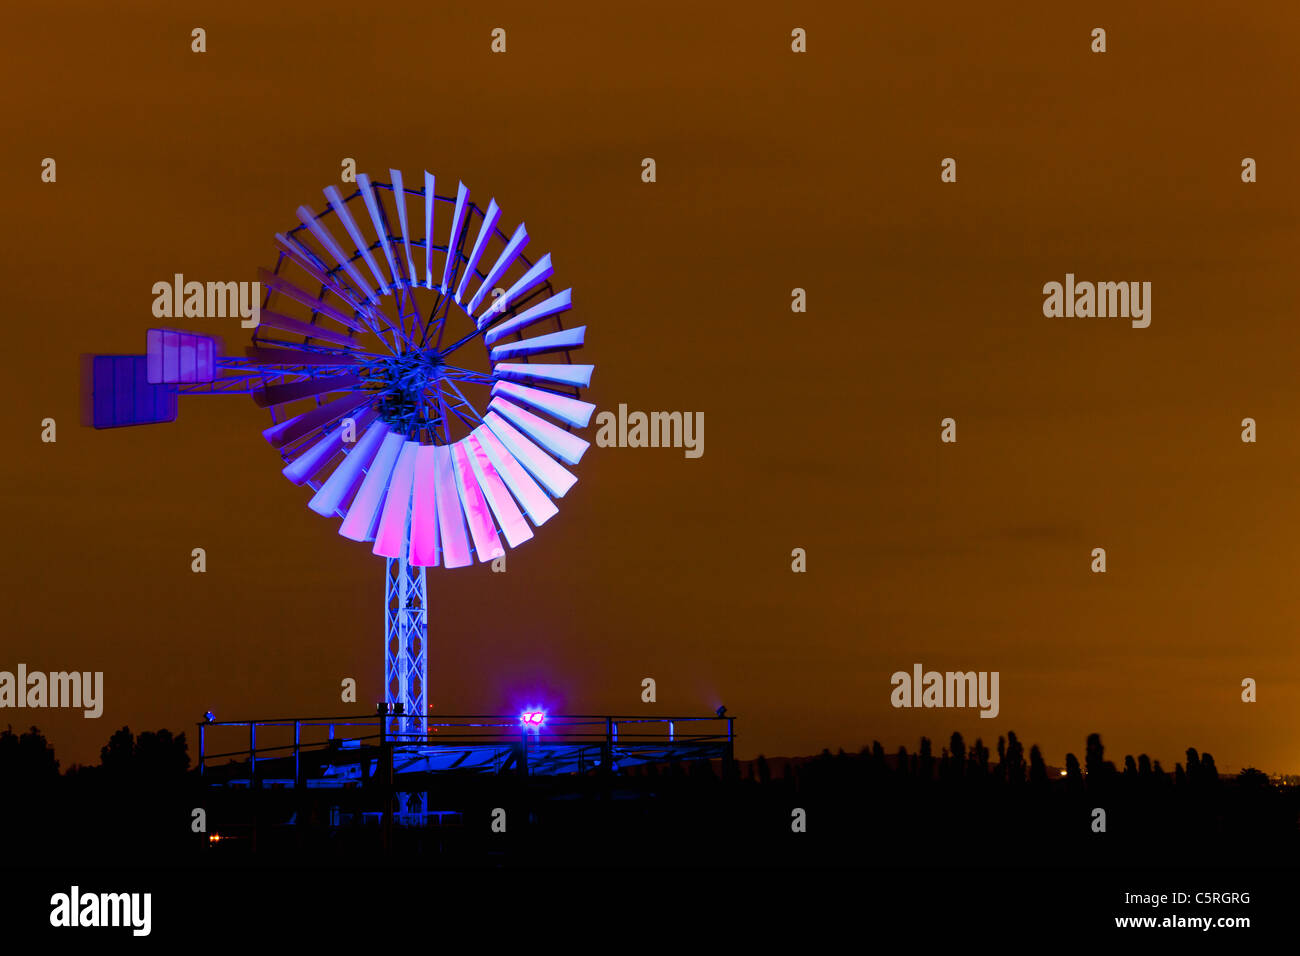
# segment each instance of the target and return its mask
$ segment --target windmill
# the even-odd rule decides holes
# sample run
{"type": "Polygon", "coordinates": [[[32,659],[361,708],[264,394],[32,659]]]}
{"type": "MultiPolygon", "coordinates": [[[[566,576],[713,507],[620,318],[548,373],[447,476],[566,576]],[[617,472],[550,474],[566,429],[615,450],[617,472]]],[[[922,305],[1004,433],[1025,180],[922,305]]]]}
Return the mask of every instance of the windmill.
{"type": "Polygon", "coordinates": [[[372,547],[385,560],[384,677],[389,733],[415,741],[427,736],[427,567],[457,568],[495,560],[529,540],[577,479],[564,465],[576,465],[590,445],[573,431],[587,426],[595,406],[580,399],[594,366],[570,363],[570,353],[584,345],[586,326],[564,327],[572,290],[553,291],[550,253],[534,260],[523,254],[530,238],[522,222],[507,236],[495,198],[482,210],[462,182],[453,196],[437,196],[434,176],[425,171],[422,189],[407,188],[399,171],[390,169],[390,183],[357,176],[355,193],[345,196],[333,185],[324,190],[326,205],[319,213],[300,205],[297,225],[274,237],[278,255],[274,269],[260,269],[260,320],[243,355],[224,355],[217,337],[164,329],[149,329],[146,355],[95,355],[91,371],[94,427],[109,428],[175,420],[179,394],[248,394],[271,415],[262,437],[281,454],[284,477],[315,492],[307,505],[320,515],[340,518],[339,534],[372,547]]]}

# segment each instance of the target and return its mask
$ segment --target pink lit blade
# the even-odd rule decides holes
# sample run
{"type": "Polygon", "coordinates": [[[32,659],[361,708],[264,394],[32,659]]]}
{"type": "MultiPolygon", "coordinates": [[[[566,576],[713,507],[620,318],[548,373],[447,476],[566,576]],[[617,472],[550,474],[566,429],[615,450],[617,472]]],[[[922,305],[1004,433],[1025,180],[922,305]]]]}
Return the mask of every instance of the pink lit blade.
{"type": "Polygon", "coordinates": [[[409,561],[411,565],[429,567],[439,564],[439,532],[435,488],[435,445],[421,445],[415,454],[414,471],[414,487],[412,504],[409,561]]]}
{"type": "Polygon", "coordinates": [[[407,519],[409,514],[413,485],[415,456],[420,444],[412,441],[404,441],[392,474],[373,548],[373,553],[392,558],[398,558],[407,546],[407,519]]]}
{"type": "Polygon", "coordinates": [[[499,474],[474,433],[464,439],[468,461],[479,486],[494,514],[509,547],[516,548],[534,535],[499,474]]]}
{"type": "Polygon", "coordinates": [[[557,513],[558,509],[542,489],[515,457],[501,442],[487,425],[481,425],[472,433],[488,457],[490,462],[534,524],[539,526],[557,513]]]}
{"type": "Polygon", "coordinates": [[[472,562],[464,518],[456,488],[450,449],[446,446],[435,446],[434,473],[439,528],[445,566],[449,568],[469,566],[472,562]]]}
{"type": "Polygon", "coordinates": [[[450,447],[456,486],[478,560],[483,563],[505,554],[496,531],[488,504],[470,465],[466,443],[463,439],[450,447]]]}
{"type": "Polygon", "coordinates": [[[492,399],[489,407],[495,410],[549,451],[570,465],[578,463],[589,446],[588,442],[522,408],[498,396],[492,399]]]}
{"type": "Polygon", "coordinates": [[[495,411],[489,411],[484,418],[485,423],[508,450],[546,489],[554,497],[562,497],[576,481],[576,477],[569,472],[495,411]]]}
{"type": "Polygon", "coordinates": [[[575,427],[586,427],[595,408],[594,404],[547,390],[508,382],[498,382],[493,386],[492,395],[500,394],[525,403],[575,427]]]}

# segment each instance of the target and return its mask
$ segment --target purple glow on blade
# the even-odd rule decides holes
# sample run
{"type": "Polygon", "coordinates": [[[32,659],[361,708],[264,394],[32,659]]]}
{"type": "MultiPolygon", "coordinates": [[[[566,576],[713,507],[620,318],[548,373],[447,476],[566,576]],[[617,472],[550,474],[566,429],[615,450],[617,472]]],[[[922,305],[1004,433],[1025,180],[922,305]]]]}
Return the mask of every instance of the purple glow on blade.
{"type": "Polygon", "coordinates": [[[408,267],[408,287],[414,287],[417,283],[416,274],[410,241],[410,232],[407,219],[406,198],[401,170],[390,169],[394,200],[398,212],[399,224],[402,233],[408,267]]]}
{"type": "Polygon", "coordinates": [[[259,325],[278,329],[311,338],[315,338],[353,349],[359,349],[360,345],[346,334],[328,329],[266,309],[261,309],[259,317],[259,325]]]}
{"type": "Polygon", "coordinates": [[[253,399],[261,408],[284,404],[304,398],[336,391],[350,391],[361,382],[357,375],[323,375],[319,377],[281,384],[265,386],[252,392],[253,399]]]}
{"type": "Polygon", "coordinates": [[[551,256],[549,252],[540,259],[512,286],[501,296],[502,310],[508,307],[508,304],[523,296],[528,291],[551,276],[554,272],[551,262],[551,256]]]}
{"type": "Polygon", "coordinates": [[[367,331],[365,325],[334,307],[324,302],[314,295],[300,288],[283,277],[260,267],[258,271],[259,280],[265,288],[278,292],[316,312],[323,314],[345,326],[360,332],[367,331]]]}
{"type": "Polygon", "coordinates": [[[381,422],[375,425],[382,433],[382,443],[367,470],[361,485],[351,503],[339,531],[342,536],[357,541],[370,541],[374,539],[381,507],[400,451],[404,443],[402,434],[389,432],[387,425],[381,422]]]}
{"type": "Polygon", "coordinates": [[[356,407],[371,402],[375,396],[363,392],[345,396],[315,408],[299,416],[285,420],[267,428],[262,433],[265,439],[275,447],[279,448],[307,434],[314,429],[340,418],[356,407]]]}
{"type": "Polygon", "coordinates": [[[352,280],[357,288],[371,301],[376,301],[378,296],[344,253],[328,229],[316,219],[313,212],[307,206],[300,206],[297,211],[298,218],[344,270],[352,280]]]}
{"type": "Polygon", "coordinates": [[[432,260],[434,225],[434,208],[436,203],[435,186],[435,177],[426,170],[424,174],[425,222],[425,258],[426,278],[425,285],[428,290],[433,288],[432,260]]]}
{"type": "Polygon", "coordinates": [[[215,377],[216,342],[214,338],[186,332],[161,329],[149,329],[147,333],[147,376],[149,384],[211,382],[215,377]]]}
{"type": "Polygon", "coordinates": [[[486,424],[478,427],[472,433],[488,457],[490,462],[534,524],[539,526],[558,513],[558,509],[515,457],[501,442],[486,424]]]}
{"type": "Polygon", "coordinates": [[[324,516],[333,516],[355,486],[361,475],[363,468],[368,465],[380,443],[386,428],[381,424],[367,430],[363,436],[323,484],[309,503],[310,509],[324,516]]]}
{"type": "Polygon", "coordinates": [[[488,505],[470,466],[465,439],[451,446],[451,454],[456,486],[478,560],[484,562],[502,556],[504,552],[495,528],[488,505]]]}
{"type": "Polygon", "coordinates": [[[337,188],[332,185],[323,190],[326,198],[354,244],[357,251],[366,263],[375,279],[381,294],[388,292],[386,284],[375,261],[370,252],[367,243],[351,215],[337,188]]]}
{"type": "MultiPolygon", "coordinates": [[[[521,223],[474,295],[464,310],[472,316],[483,299],[522,251],[529,241],[525,224],[521,223]]],[[[482,328],[491,313],[477,319],[477,327],[482,328]]]]}
{"type": "Polygon", "coordinates": [[[435,446],[434,467],[435,489],[439,528],[445,566],[449,568],[469,566],[472,562],[464,518],[456,488],[450,449],[446,446],[435,446]]]}
{"type": "Polygon", "coordinates": [[[433,567],[439,564],[438,517],[435,494],[435,476],[434,445],[420,445],[415,453],[414,474],[414,488],[411,515],[409,563],[416,566],[433,567]]]}
{"type": "Polygon", "coordinates": [[[453,299],[459,304],[461,300],[468,282],[473,275],[482,254],[495,229],[501,214],[495,200],[492,198],[484,215],[477,238],[453,299]]]}
{"type": "MultiPolygon", "coordinates": [[[[282,472],[292,483],[300,485],[309,480],[343,448],[343,428],[336,428],[327,435],[314,443],[283,468],[282,472]]],[[[375,417],[375,412],[368,412],[357,420],[357,427],[364,430],[375,417]]]]}
{"type": "Polygon", "coordinates": [[[275,245],[283,252],[299,267],[356,310],[362,310],[362,303],[353,291],[347,288],[334,278],[328,275],[328,269],[321,266],[314,255],[298,240],[277,232],[275,236],[275,245]]]}
{"type": "Polygon", "coordinates": [[[404,441],[393,471],[373,548],[373,553],[392,558],[398,558],[407,544],[407,520],[410,508],[413,487],[415,455],[420,446],[418,442],[404,441]]]}
{"type": "Polygon", "coordinates": [[[394,290],[400,286],[399,274],[392,252],[378,204],[373,188],[368,176],[364,173],[357,176],[357,183],[360,189],[365,206],[370,217],[376,235],[383,250],[391,275],[391,286],[394,290]]]}
{"type": "Polygon", "coordinates": [[[559,419],[577,427],[586,427],[595,408],[594,404],[543,389],[530,387],[508,382],[496,382],[492,390],[493,395],[501,394],[522,401],[559,419]]]}
{"type": "Polygon", "coordinates": [[[490,346],[504,336],[514,333],[540,320],[567,310],[571,308],[571,289],[566,289],[488,331],[485,336],[485,343],[490,346]]]}
{"type": "Polygon", "coordinates": [[[461,182],[459,185],[452,226],[449,236],[441,288],[444,293],[450,291],[450,282],[459,244],[459,239],[465,216],[465,209],[469,191],[461,182]]]}
{"type": "Polygon", "coordinates": [[[581,347],[584,343],[586,325],[493,347],[490,354],[491,360],[495,362],[502,358],[522,356],[539,353],[565,350],[581,347]]]}
{"type": "Polygon", "coordinates": [[[489,411],[484,417],[485,423],[508,450],[546,489],[553,497],[562,497],[576,481],[576,477],[566,470],[494,411],[489,411]]]}
{"type": "Polygon", "coordinates": [[[584,387],[589,385],[594,365],[582,364],[500,363],[494,367],[495,375],[511,379],[532,379],[584,387]]]}
{"type": "Polygon", "coordinates": [[[503,415],[545,448],[569,464],[577,464],[589,446],[588,442],[498,396],[492,399],[489,407],[503,415]]]}
{"type": "Polygon", "coordinates": [[[533,536],[532,531],[474,433],[464,439],[469,465],[510,547],[515,548],[533,536]]]}

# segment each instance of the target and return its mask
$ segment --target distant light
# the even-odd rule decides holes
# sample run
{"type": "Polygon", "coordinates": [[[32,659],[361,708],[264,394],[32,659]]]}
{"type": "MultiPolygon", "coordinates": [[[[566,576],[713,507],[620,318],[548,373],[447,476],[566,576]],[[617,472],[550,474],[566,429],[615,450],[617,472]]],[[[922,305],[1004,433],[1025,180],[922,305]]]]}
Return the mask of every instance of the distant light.
{"type": "Polygon", "coordinates": [[[726,709],[725,705],[720,705],[715,712],[717,717],[721,718],[725,717],[726,709]]]}
{"type": "Polygon", "coordinates": [[[205,721],[210,723],[214,721],[215,719],[213,712],[209,710],[210,711],[206,711],[204,715],[205,721]]]}
{"type": "Polygon", "coordinates": [[[540,727],[544,722],[546,718],[546,712],[541,710],[529,710],[521,713],[520,720],[523,725],[530,727],[540,727]]]}
{"type": "Polygon", "coordinates": [[[1061,770],[1059,775],[1063,777],[1068,775],[1066,770],[1061,770]]]}

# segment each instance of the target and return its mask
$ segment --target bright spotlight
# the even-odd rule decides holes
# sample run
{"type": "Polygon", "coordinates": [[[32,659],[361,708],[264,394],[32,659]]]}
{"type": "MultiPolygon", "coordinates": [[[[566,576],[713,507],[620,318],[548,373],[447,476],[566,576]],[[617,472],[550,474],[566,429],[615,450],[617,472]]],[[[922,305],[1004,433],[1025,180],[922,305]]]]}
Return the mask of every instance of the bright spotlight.
{"type": "Polygon", "coordinates": [[[546,716],[545,711],[539,710],[526,710],[520,716],[521,723],[527,727],[539,728],[544,723],[546,716]]]}

